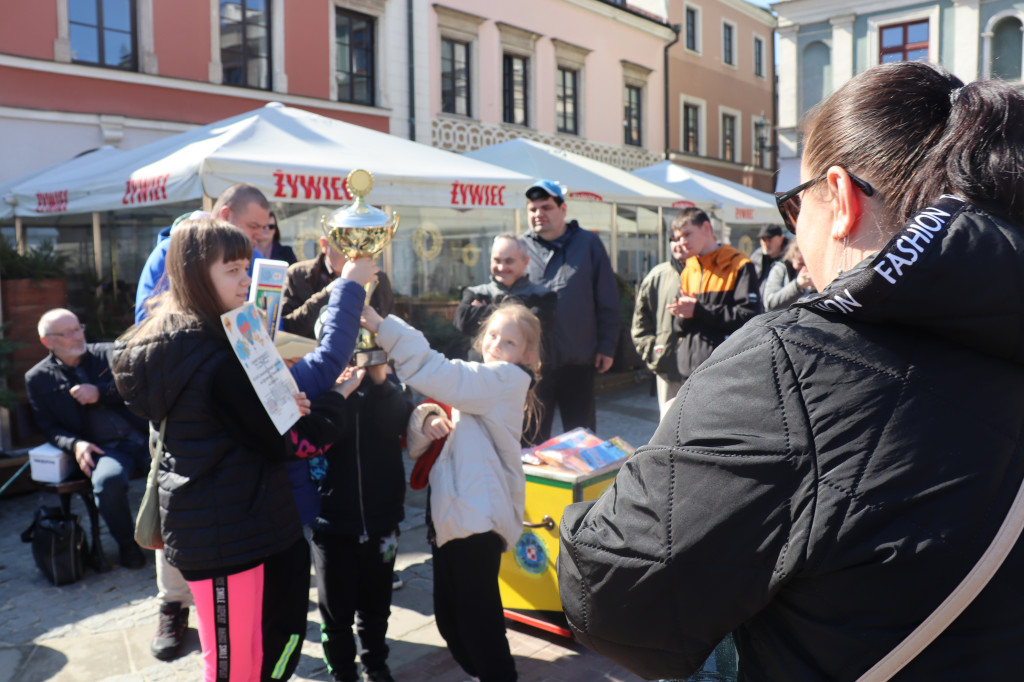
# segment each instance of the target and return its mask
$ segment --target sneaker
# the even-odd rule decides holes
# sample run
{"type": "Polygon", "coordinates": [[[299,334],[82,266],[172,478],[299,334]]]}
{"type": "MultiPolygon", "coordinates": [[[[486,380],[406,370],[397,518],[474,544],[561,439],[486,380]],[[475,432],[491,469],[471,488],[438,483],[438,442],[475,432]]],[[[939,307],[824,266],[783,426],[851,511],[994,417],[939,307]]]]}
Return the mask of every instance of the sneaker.
{"type": "Polygon", "coordinates": [[[393,573],[393,580],[392,587],[393,591],[401,589],[404,585],[403,581],[398,573],[393,573]]]}
{"type": "Polygon", "coordinates": [[[145,564],[145,556],[140,547],[132,540],[129,544],[123,545],[119,548],[120,565],[125,568],[132,569],[142,568],[145,564]]]}
{"type": "Polygon", "coordinates": [[[152,655],[158,659],[166,661],[173,660],[179,656],[188,622],[189,608],[182,608],[180,602],[169,602],[161,605],[158,617],[158,628],[150,647],[152,655]]]}
{"type": "Polygon", "coordinates": [[[382,669],[366,670],[364,673],[364,682],[395,682],[388,667],[384,666],[382,669]]]}

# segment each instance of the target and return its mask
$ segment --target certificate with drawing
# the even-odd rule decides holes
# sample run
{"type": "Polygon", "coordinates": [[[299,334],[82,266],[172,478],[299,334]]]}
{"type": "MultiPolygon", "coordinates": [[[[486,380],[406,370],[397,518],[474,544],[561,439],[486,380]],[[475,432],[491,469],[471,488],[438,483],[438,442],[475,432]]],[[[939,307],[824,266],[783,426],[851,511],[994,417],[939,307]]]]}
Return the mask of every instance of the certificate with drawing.
{"type": "Polygon", "coordinates": [[[257,394],[279,432],[283,435],[301,416],[293,395],[300,390],[270,338],[254,303],[247,303],[222,315],[221,319],[229,341],[257,394]]]}

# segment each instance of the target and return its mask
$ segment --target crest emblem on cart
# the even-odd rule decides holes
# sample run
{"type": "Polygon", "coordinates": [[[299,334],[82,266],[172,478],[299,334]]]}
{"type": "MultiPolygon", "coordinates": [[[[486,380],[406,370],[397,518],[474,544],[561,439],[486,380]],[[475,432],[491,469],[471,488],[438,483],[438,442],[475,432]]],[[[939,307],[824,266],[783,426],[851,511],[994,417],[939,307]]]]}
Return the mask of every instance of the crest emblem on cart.
{"type": "Polygon", "coordinates": [[[524,531],[515,546],[514,553],[517,564],[526,572],[535,575],[543,574],[548,569],[548,551],[542,539],[531,531],[524,531]]]}

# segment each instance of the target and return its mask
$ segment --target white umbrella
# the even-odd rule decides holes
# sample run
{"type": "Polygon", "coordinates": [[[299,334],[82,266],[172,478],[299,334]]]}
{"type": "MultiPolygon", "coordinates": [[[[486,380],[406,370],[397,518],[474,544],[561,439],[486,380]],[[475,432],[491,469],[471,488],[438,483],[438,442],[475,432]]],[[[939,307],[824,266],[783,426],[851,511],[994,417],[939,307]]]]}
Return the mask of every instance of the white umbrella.
{"type": "Polygon", "coordinates": [[[707,209],[713,209],[719,218],[729,224],[750,224],[781,223],[781,217],[778,212],[773,194],[761,191],[705,173],[684,167],[669,161],[664,161],[654,165],[633,171],[633,175],[680,194],[695,205],[707,209]]]}
{"type": "MultiPolygon", "coordinates": [[[[14,188],[31,181],[41,183],[46,182],[46,178],[59,177],[63,174],[92,164],[100,160],[110,158],[125,153],[120,149],[107,145],[80,154],[70,159],[56,163],[28,174],[11,179],[0,184],[0,220],[14,216],[17,199],[14,193],[14,188]]],[[[62,202],[59,195],[41,198],[45,204],[58,205],[62,202]]],[[[39,198],[33,200],[39,202],[39,198]]]]}
{"type": "Polygon", "coordinates": [[[354,167],[371,170],[376,182],[368,201],[373,204],[467,208],[515,208],[532,178],[429,146],[273,102],[262,108],[185,132],[58,175],[28,180],[15,187],[16,214],[26,216],[90,212],[200,200],[204,194],[214,198],[233,183],[247,182],[261,189],[269,200],[290,203],[350,203],[354,198],[347,190],[345,178],[354,167]],[[46,201],[51,197],[60,198],[56,206],[46,201]]]}
{"type": "Polygon", "coordinates": [[[518,138],[513,140],[464,153],[463,156],[501,166],[540,179],[549,179],[557,182],[567,188],[569,198],[633,205],[669,206],[685,198],[675,192],[639,178],[617,167],[561,149],[533,141],[518,138]]]}

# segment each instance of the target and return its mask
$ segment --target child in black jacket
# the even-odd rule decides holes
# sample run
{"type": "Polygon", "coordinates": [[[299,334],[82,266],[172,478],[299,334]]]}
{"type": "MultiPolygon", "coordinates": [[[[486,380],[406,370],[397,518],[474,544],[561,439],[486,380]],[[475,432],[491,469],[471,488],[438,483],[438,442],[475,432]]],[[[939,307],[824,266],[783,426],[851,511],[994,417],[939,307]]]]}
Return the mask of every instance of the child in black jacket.
{"type": "Polygon", "coordinates": [[[321,512],[313,522],[313,553],[322,619],[322,641],[325,660],[335,680],[347,682],[359,679],[355,661],[356,649],[351,632],[354,616],[359,640],[359,655],[368,680],[388,682],[392,680],[386,661],[389,649],[385,642],[400,521],[404,519],[405,476],[401,442],[413,405],[386,364],[362,370],[347,369],[337,390],[323,399],[330,403],[321,414],[329,414],[334,432],[323,447],[328,461],[326,477],[321,482],[321,512]]]}

